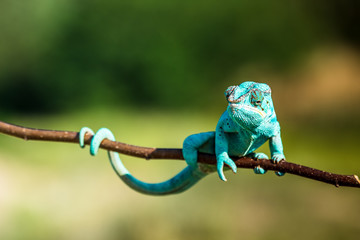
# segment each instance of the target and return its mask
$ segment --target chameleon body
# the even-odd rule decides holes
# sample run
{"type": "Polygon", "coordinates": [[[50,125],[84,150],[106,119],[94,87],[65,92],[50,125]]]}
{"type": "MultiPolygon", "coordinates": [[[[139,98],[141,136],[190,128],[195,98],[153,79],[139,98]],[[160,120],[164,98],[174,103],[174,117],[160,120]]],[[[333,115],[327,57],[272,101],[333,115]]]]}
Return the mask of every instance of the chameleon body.
{"type": "MultiPolygon", "coordinates": [[[[139,180],[132,176],[122,163],[117,153],[109,151],[109,159],[115,171],[124,182],[133,189],[142,193],[153,195],[163,195],[182,192],[192,186],[205,176],[217,170],[220,180],[226,181],[223,170],[225,163],[236,174],[237,168],[230,156],[249,156],[253,158],[269,158],[263,153],[253,152],[268,140],[272,159],[276,163],[285,159],[280,133],[280,126],[277,120],[271,96],[271,88],[265,83],[245,82],[239,85],[228,87],[225,93],[228,104],[227,110],[223,113],[218,122],[215,131],[195,134],[188,137],[184,140],[183,147],[183,156],[188,166],[174,177],[164,182],[158,183],[146,183],[139,180]],[[203,164],[197,163],[197,152],[216,154],[217,164],[216,168],[203,164]]],[[[90,145],[90,153],[96,156],[101,141],[106,138],[114,141],[115,139],[110,130],[102,127],[94,136],[90,145]]],[[[86,131],[94,134],[89,128],[83,127],[80,132],[80,146],[84,147],[84,138],[86,131]]],[[[257,166],[253,171],[258,174],[263,174],[267,171],[257,166]]],[[[276,172],[277,176],[283,176],[282,172],[276,172]]]]}

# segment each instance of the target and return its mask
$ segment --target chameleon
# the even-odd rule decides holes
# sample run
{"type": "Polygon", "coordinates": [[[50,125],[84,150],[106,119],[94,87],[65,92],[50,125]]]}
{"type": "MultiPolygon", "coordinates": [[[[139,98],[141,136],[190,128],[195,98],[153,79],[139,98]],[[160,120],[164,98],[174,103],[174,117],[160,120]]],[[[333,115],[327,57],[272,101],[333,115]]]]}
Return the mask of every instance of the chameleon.
{"type": "MultiPolygon", "coordinates": [[[[280,125],[277,119],[272,100],[270,87],[267,84],[248,81],[237,85],[228,87],[225,92],[225,96],[228,104],[227,108],[221,116],[217,124],[215,131],[204,132],[191,135],[186,138],[183,143],[182,153],[187,165],[183,170],[173,177],[166,181],[158,183],[146,183],[136,178],[126,169],[121,160],[117,152],[108,151],[109,160],[114,170],[123,182],[131,188],[141,193],[152,195],[164,195],[180,193],[190,188],[205,176],[216,171],[222,181],[227,181],[223,171],[231,169],[235,174],[238,168],[230,156],[234,156],[238,157],[245,156],[255,159],[269,159],[267,155],[263,153],[255,153],[255,151],[268,140],[271,154],[271,159],[275,164],[285,159],[280,132],[280,125]],[[212,166],[196,162],[197,158],[198,152],[211,154],[215,154],[217,162],[216,166],[212,166]],[[224,168],[225,164],[229,168],[224,168]]],[[[95,134],[89,127],[82,127],[79,133],[79,141],[81,148],[85,147],[84,140],[85,134],[89,133],[93,135],[90,145],[90,154],[94,156],[97,154],[101,142],[105,139],[115,141],[115,137],[109,129],[105,128],[101,128],[95,134]]],[[[266,170],[258,166],[253,169],[256,174],[265,174],[266,170]]],[[[281,176],[285,174],[281,172],[275,172],[276,175],[281,176]]]]}

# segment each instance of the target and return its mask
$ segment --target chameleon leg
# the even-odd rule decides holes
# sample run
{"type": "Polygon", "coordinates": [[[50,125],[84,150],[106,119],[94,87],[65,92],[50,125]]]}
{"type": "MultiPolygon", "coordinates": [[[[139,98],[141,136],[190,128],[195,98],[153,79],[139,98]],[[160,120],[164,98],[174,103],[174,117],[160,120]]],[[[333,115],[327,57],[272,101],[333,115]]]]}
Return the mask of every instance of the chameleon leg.
{"type": "Polygon", "coordinates": [[[183,156],[187,164],[194,169],[196,169],[199,167],[197,163],[197,155],[199,150],[202,150],[202,152],[210,153],[214,153],[214,146],[212,146],[215,138],[215,132],[203,132],[205,133],[200,133],[191,135],[186,138],[183,143],[183,156]]]}
{"type": "MultiPolygon", "coordinates": [[[[154,195],[163,195],[177,193],[184,191],[192,186],[196,183],[202,178],[207,175],[198,169],[194,169],[189,166],[172,178],[166,181],[159,183],[149,183],[143,182],[133,177],[129,171],[125,167],[120,159],[119,154],[115,152],[108,151],[109,160],[113,168],[117,174],[128,186],[137,191],[145,194],[154,195]]],[[[91,155],[96,155],[98,151],[100,145],[103,139],[116,140],[111,132],[111,131],[105,128],[101,128],[93,137],[90,146],[90,151],[91,155]]],[[[83,138],[85,134],[90,129],[86,128],[80,129],[80,143],[84,144],[83,143],[83,138]]]]}

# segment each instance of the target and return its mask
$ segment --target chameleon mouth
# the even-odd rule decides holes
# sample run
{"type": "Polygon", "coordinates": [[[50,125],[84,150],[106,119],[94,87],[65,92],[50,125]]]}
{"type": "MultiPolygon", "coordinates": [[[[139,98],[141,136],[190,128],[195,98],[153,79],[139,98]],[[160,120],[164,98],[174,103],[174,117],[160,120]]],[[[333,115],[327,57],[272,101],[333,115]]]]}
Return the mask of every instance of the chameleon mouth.
{"type": "Polygon", "coordinates": [[[265,112],[258,109],[257,108],[246,105],[245,105],[241,107],[249,111],[251,111],[257,113],[263,118],[265,118],[266,114],[265,112]]]}
{"type": "Polygon", "coordinates": [[[230,104],[231,108],[237,108],[244,109],[244,110],[259,114],[262,118],[265,118],[266,117],[266,113],[265,112],[258,109],[257,108],[246,105],[239,105],[241,106],[234,104],[230,104]],[[234,105],[236,106],[233,106],[234,105]]]}

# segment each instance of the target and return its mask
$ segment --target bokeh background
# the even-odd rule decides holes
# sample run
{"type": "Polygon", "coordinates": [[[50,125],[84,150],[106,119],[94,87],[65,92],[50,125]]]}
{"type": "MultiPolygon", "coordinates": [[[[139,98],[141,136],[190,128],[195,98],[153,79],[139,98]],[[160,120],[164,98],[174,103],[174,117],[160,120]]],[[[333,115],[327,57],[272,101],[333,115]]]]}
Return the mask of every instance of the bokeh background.
{"type": "MultiPolygon", "coordinates": [[[[111,129],[120,141],[141,146],[160,147],[181,147],[183,139],[193,133],[214,130],[219,117],[226,107],[223,91],[228,87],[248,80],[268,83],[272,87],[275,106],[281,126],[285,153],[288,161],[342,174],[360,174],[359,148],[360,118],[360,2],[356,0],[339,1],[333,0],[304,1],[266,0],[187,1],[141,0],[1,0],[0,5],[0,120],[30,127],[78,131],[83,125],[96,129],[104,126],[111,129]]],[[[279,178],[270,172],[263,176],[254,175],[251,170],[240,169],[236,175],[227,172],[228,182],[221,182],[214,173],[186,192],[178,195],[159,197],[142,195],[127,188],[112,171],[104,151],[94,158],[74,144],[25,141],[2,135],[0,141],[0,239],[290,239],[358,239],[360,232],[360,193],[358,189],[339,188],[290,175],[279,178]]],[[[166,180],[186,165],[180,161],[147,161],[123,156],[124,161],[138,178],[150,181],[166,180]]],[[[268,146],[260,149],[269,154],[268,146]]]]}

